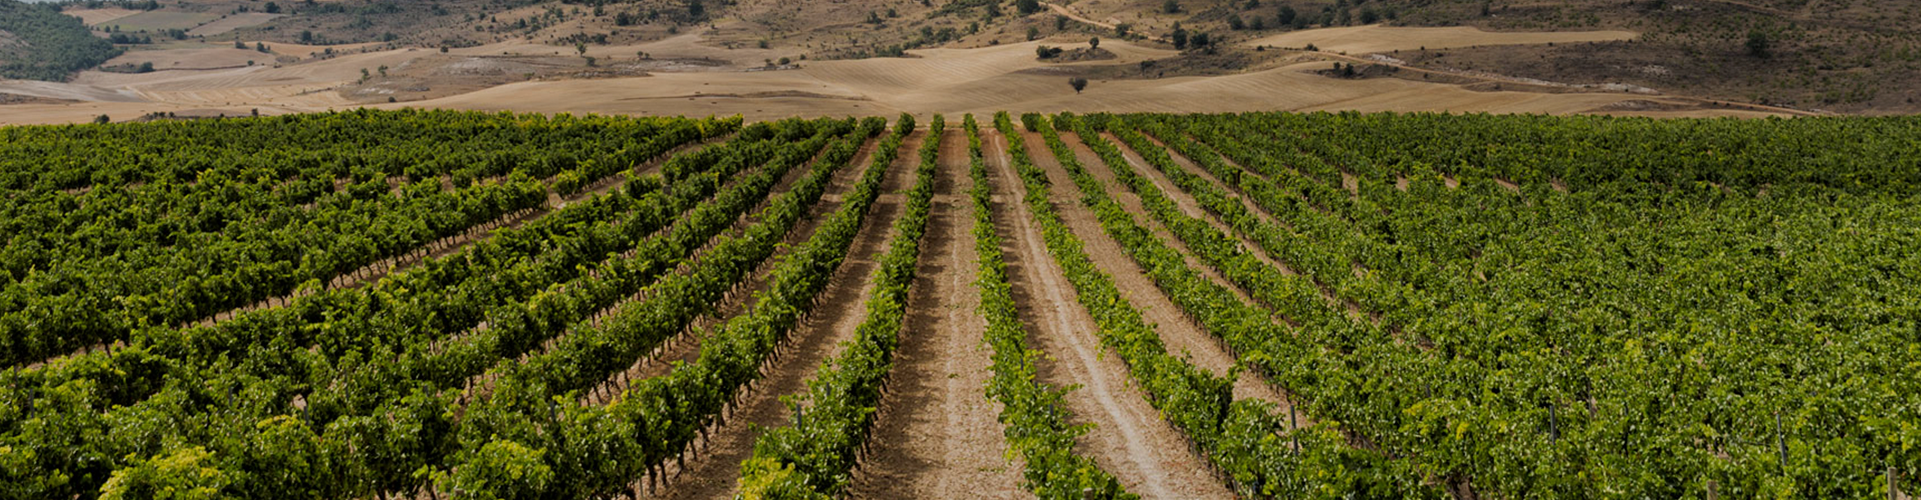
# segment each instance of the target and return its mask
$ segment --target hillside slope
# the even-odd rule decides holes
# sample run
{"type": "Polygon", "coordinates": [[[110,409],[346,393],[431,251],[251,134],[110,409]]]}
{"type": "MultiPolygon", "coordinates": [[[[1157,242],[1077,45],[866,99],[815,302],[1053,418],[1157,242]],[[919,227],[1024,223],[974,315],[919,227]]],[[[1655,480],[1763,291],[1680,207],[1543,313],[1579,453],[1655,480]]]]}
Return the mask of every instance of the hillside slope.
{"type": "Polygon", "coordinates": [[[124,1],[71,4],[65,13],[88,20],[96,31],[157,39],[107,63],[122,70],[152,64],[153,74],[86,73],[72,89],[0,85],[0,93],[55,99],[92,95],[136,95],[140,101],[80,99],[89,103],[61,108],[11,107],[14,123],[185,113],[196,116],[315,111],[355,106],[419,106],[639,114],[742,114],[754,119],[810,114],[987,111],[1011,106],[1058,111],[1360,110],[1585,113],[1705,116],[1771,114],[1891,114],[1917,111],[1912,99],[1921,82],[1914,36],[1875,19],[1920,20],[1917,8],[1876,0],[1827,9],[1812,3],[1732,3],[1711,0],[1522,2],[1434,0],[1060,0],[849,0],[823,3],[764,0],[646,0],[620,1],[450,0],[445,2],[186,0],[147,11],[124,1]],[[1068,86],[1071,77],[1090,81],[1083,93],[1068,86]]]}

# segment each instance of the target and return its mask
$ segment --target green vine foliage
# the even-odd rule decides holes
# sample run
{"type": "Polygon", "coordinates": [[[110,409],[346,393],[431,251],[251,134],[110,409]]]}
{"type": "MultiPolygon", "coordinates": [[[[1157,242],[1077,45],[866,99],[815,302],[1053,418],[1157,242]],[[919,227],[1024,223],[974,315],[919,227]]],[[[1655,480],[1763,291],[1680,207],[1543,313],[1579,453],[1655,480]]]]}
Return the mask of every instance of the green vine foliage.
{"type": "MultiPolygon", "coordinates": [[[[1890,485],[1910,493],[1921,470],[1921,348],[1917,122],[1910,118],[1715,120],[1415,114],[1025,115],[998,114],[987,132],[1005,140],[1011,177],[984,155],[981,123],[965,118],[982,338],[994,352],[986,394],[1001,404],[1001,429],[1028,491],[1042,498],[1134,498],[1111,473],[1074,449],[1082,432],[1058,388],[1036,380],[1047,359],[1028,345],[995,224],[1030,216],[1111,356],[1220,479],[1242,496],[1285,498],[1705,498],[1887,498],[1890,485]],[[1096,236],[1116,241],[1127,257],[1163,296],[1237,360],[1227,374],[1203,370],[1174,353],[1081,243],[1096,236]],[[1269,402],[1232,396],[1240,376],[1272,384],[1311,426],[1269,402]],[[1062,213],[1092,212],[1100,234],[1075,234],[1062,213]],[[1027,144],[1045,144],[1067,177],[1037,167],[1027,144]],[[1019,195],[996,206],[994,185],[1019,195]]],[[[818,300],[861,229],[915,120],[833,119],[771,121],[400,111],[360,111],[263,118],[0,129],[0,357],[0,498],[609,498],[657,481],[727,414],[818,300]],[[696,358],[651,378],[628,378],[629,369],[679,339],[701,338],[696,358]],[[697,319],[738,300],[746,311],[696,332],[697,319]],[[844,197],[826,196],[835,178],[856,180],[844,197]],[[387,258],[412,262],[394,270],[366,271],[387,258]]],[[[794,418],[762,435],[737,482],[746,497],[783,498],[843,496],[883,403],[916,265],[932,199],[942,118],[933,120],[853,344],[796,396],[794,418]]]]}

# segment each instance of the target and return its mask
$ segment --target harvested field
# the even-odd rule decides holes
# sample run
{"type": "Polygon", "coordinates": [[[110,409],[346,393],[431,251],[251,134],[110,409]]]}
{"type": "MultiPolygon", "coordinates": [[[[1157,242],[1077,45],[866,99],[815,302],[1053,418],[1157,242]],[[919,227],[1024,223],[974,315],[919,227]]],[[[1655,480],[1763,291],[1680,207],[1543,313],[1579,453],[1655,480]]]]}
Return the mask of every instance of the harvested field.
{"type": "Polygon", "coordinates": [[[143,63],[152,63],[155,71],[178,70],[198,70],[231,69],[253,66],[272,66],[276,56],[249,49],[245,50],[234,48],[230,45],[204,48],[152,50],[135,50],[108,61],[109,66],[122,64],[137,66],[143,63]]]}
{"type": "Polygon", "coordinates": [[[170,11],[146,11],[127,16],[111,18],[94,24],[95,26],[114,29],[118,31],[131,33],[144,32],[151,33],[174,29],[191,30],[220,18],[219,14],[170,11]]]}
{"type": "Polygon", "coordinates": [[[87,25],[92,26],[144,13],[144,11],[140,11],[118,8],[102,8],[100,9],[68,9],[62,13],[79,18],[87,25]]]}

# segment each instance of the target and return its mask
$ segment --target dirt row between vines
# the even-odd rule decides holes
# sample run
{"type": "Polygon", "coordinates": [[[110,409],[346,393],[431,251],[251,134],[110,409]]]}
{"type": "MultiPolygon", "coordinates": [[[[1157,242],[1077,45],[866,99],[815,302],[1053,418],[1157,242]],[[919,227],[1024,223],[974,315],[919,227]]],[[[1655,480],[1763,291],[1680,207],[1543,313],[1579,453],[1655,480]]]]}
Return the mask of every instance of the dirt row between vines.
{"type": "MultiPolygon", "coordinates": [[[[678,499],[731,498],[737,488],[741,462],[751,456],[759,428],[785,426],[792,414],[780,396],[803,392],[822,362],[840,354],[864,317],[863,303],[874,285],[872,275],[888,240],[892,224],[905,211],[904,198],[898,193],[912,182],[913,166],[918,157],[912,153],[924,131],[918,131],[907,136],[881,185],[881,195],[870,207],[844,261],[836,269],[814,310],[785,338],[783,351],[746,393],[724,423],[716,429],[685,468],[672,474],[670,485],[658,497],[678,499]]],[[[853,173],[844,183],[840,174],[810,217],[813,226],[824,222],[841,204],[834,202],[849,194],[870,160],[852,164],[839,174],[853,173]]]]}
{"type": "Polygon", "coordinates": [[[1005,457],[1007,447],[998,417],[1002,405],[987,398],[985,387],[991,377],[992,349],[984,342],[985,320],[978,312],[979,296],[972,283],[978,273],[972,234],[970,162],[966,134],[956,123],[943,134],[928,222],[887,394],[883,399],[872,437],[874,443],[848,493],[854,498],[989,499],[1033,498],[1022,486],[1022,465],[1005,457]]]}
{"type": "MultiPolygon", "coordinates": [[[[1241,244],[1241,248],[1247,248],[1254,258],[1267,265],[1274,265],[1278,271],[1287,275],[1300,275],[1295,270],[1276,262],[1257,246],[1228,227],[1228,223],[1222,223],[1219,217],[1201,208],[1201,200],[1174,184],[1174,179],[1168,179],[1168,175],[1141,158],[1141,152],[1137,152],[1123,140],[1109,133],[1103,133],[1102,138],[1114,145],[1114,148],[1120,148],[1120,153],[1128,162],[1135,172],[1144,177],[1164,194],[1168,194],[1168,197],[1181,212],[1197,219],[1202,219],[1212,227],[1241,244]]],[[[1204,270],[1204,275],[1230,290],[1235,290],[1235,294],[1251,304],[1259,304],[1240,287],[1236,287],[1210,265],[1205,265],[1197,259],[1191,250],[1187,250],[1187,246],[1166,229],[1166,225],[1161,225],[1155,218],[1155,235],[1163,238],[1181,250],[1181,256],[1187,256],[1187,262],[1204,270]]],[[[1139,197],[1116,181],[1105,167],[1092,170],[1120,192],[1129,192],[1124,196],[1115,196],[1129,201],[1121,203],[1132,213],[1144,219],[1153,219],[1153,215],[1149,215],[1146,210],[1139,205],[1139,197]]],[[[1185,162],[1185,158],[1179,158],[1173,150],[1165,150],[1171,158],[1176,158],[1175,163],[1185,162]]],[[[1288,320],[1290,324],[1299,325],[1299,321],[1288,320]]],[[[1233,196],[1238,201],[1240,196],[1233,196]]]]}
{"type": "MultiPolygon", "coordinates": [[[[682,349],[698,349],[698,335],[704,322],[711,323],[716,314],[698,318],[650,352],[637,360],[627,369],[609,376],[594,386],[582,391],[576,401],[583,405],[603,405],[609,403],[635,380],[662,375],[671,368],[666,353],[675,353],[682,349]]],[[[764,199],[760,204],[743,211],[730,226],[693,251],[679,265],[656,278],[656,282],[670,274],[683,273],[708,253],[722,238],[738,236],[768,203],[764,199]]],[[[458,401],[463,416],[465,407],[490,396],[501,372],[495,368],[468,378],[458,401]]],[[[763,264],[741,280],[738,291],[722,299],[716,310],[735,310],[758,287],[750,285],[765,277],[773,266],[763,264]]],[[[787,191],[824,154],[824,150],[807,162],[792,168],[769,189],[767,200],[787,191]]],[[[631,303],[646,300],[652,289],[651,283],[634,294],[589,316],[583,323],[597,326],[607,317],[631,303]]],[[[577,327],[569,326],[507,362],[521,363],[550,351],[577,327]]],[[[818,222],[803,217],[782,240],[788,243],[806,240],[818,222]]],[[[389,492],[390,496],[404,496],[416,500],[433,500],[434,493],[423,490],[410,495],[389,492]]],[[[858,156],[863,159],[871,150],[876,141],[867,140],[858,156]]],[[[738,178],[726,182],[714,196],[734,185],[738,178]]],[[[662,235],[671,230],[671,226],[661,228],[648,238],[662,235]]],[[[631,258],[637,247],[620,254],[631,258]]],[[[742,176],[757,171],[763,165],[748,169],[742,176]]],[[[777,252],[767,260],[773,262],[784,252],[777,252]]],[[[818,212],[822,201],[808,207],[818,212]]],[[[656,172],[657,166],[643,173],[656,172]]]]}
{"type": "MultiPolygon", "coordinates": [[[[600,404],[634,379],[641,378],[639,372],[659,360],[653,355],[676,348],[682,339],[689,336],[684,331],[665,342],[648,356],[644,356],[627,369],[612,376],[584,392],[580,398],[583,404],[600,404]]],[[[696,264],[723,238],[737,235],[749,225],[752,217],[766,202],[742,212],[730,226],[692,251],[675,267],[655,277],[656,282],[672,274],[683,273],[696,264]]],[[[587,316],[582,323],[597,327],[607,318],[632,303],[647,300],[654,291],[650,283],[630,295],[587,316]]],[[[548,337],[533,348],[517,355],[514,362],[523,363],[529,359],[549,352],[575,330],[576,326],[568,326],[548,337]]],[[[469,389],[463,396],[463,401],[490,395],[497,371],[490,371],[470,377],[463,386],[469,389]]],[[[484,320],[472,330],[440,338],[434,348],[487,328],[487,324],[484,320]]],[[[804,164],[789,171],[782,182],[768,192],[779,193],[785,191],[796,171],[806,171],[804,164]]],[[[655,230],[647,239],[664,237],[674,229],[670,223],[655,230]]],[[[632,258],[642,247],[638,244],[620,253],[620,258],[632,258]]],[[[727,182],[716,190],[715,196],[735,186],[739,178],[727,182]]],[[[598,275],[599,269],[589,269],[583,277],[598,275]]],[[[702,202],[712,201],[712,196],[702,202]]],[[[730,295],[724,302],[734,297],[730,295]]]]}
{"type": "MultiPolygon", "coordinates": [[[[1081,386],[1065,397],[1073,424],[1092,424],[1088,432],[1077,440],[1076,452],[1091,458],[1104,469],[1115,475],[1129,491],[1155,498],[1232,498],[1232,494],[1207,469],[1205,460],[1193,453],[1183,437],[1148,403],[1141,389],[1133,385],[1119,356],[1103,348],[1094,334],[1099,326],[1074,298],[1076,294],[1044,245],[1040,227],[1024,203],[1019,179],[1006,152],[1005,138],[990,131],[988,158],[996,170],[994,192],[997,230],[1007,236],[1003,244],[1013,292],[1023,322],[1034,329],[1029,343],[1047,356],[1038,366],[1038,379],[1055,387],[1081,386]]],[[[1052,201],[1064,211],[1078,203],[1057,181],[1052,201]]],[[[1099,262],[1123,257],[1090,244],[1086,250],[1099,262]]],[[[1046,149],[1028,146],[1037,165],[1047,158],[1046,149]]],[[[1084,228],[1075,231],[1087,238],[1084,228]]]]}

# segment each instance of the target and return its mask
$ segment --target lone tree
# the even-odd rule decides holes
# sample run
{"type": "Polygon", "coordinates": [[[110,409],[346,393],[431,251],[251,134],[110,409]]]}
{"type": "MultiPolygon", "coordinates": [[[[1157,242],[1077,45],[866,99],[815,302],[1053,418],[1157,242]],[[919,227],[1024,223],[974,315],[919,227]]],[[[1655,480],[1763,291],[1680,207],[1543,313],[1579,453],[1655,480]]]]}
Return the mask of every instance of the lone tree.
{"type": "Polygon", "coordinates": [[[1770,50],[1772,43],[1767,34],[1760,31],[1753,31],[1749,33],[1745,46],[1749,55],[1759,58],[1766,58],[1770,57],[1770,50]]]}
{"type": "Polygon", "coordinates": [[[1170,14],[1175,14],[1181,12],[1181,4],[1176,0],[1166,0],[1163,4],[1161,9],[1163,13],[1170,14]]]}
{"type": "Polygon", "coordinates": [[[1088,84],[1088,80],[1086,78],[1077,76],[1069,78],[1069,84],[1073,87],[1077,94],[1081,93],[1085,89],[1088,84]]]}
{"type": "Polygon", "coordinates": [[[1097,37],[1091,37],[1089,41],[1090,49],[1097,49],[1100,43],[1100,38],[1096,36],[1097,37]]]}
{"type": "Polygon", "coordinates": [[[1038,0],[1017,0],[1016,4],[1016,8],[1019,13],[1024,16],[1033,14],[1040,11],[1041,7],[1038,0]]]}

